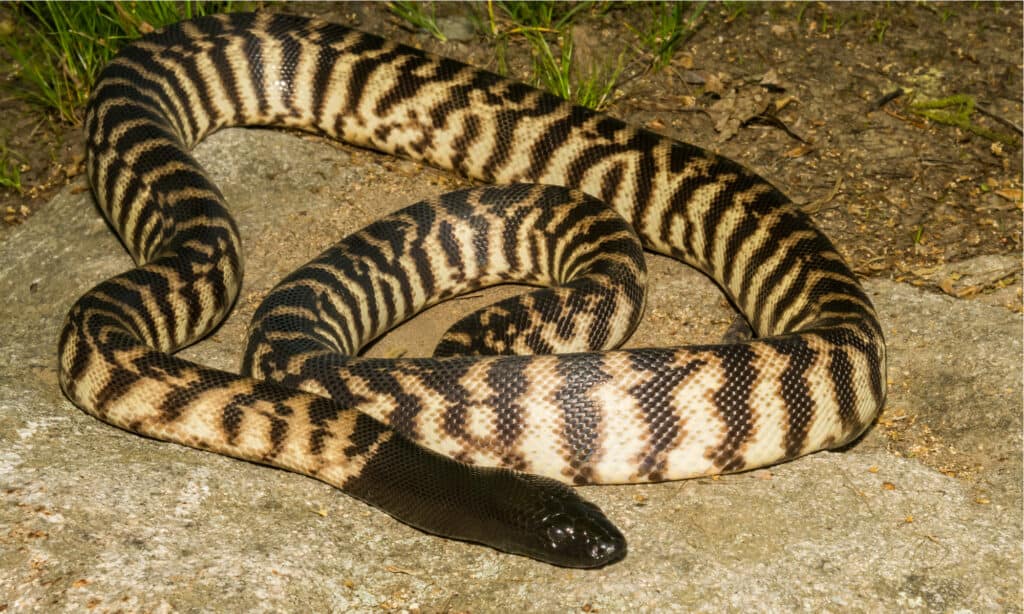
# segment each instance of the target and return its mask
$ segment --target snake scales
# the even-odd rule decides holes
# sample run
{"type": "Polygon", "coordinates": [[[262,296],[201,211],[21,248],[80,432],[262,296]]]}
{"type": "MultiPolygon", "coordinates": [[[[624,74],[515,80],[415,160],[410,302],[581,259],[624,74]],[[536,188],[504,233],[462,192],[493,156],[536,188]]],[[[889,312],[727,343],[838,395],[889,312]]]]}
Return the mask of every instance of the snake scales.
{"type": "MultiPolygon", "coordinates": [[[[749,469],[850,442],[873,420],[885,397],[885,345],[871,302],[826,237],[773,186],[730,160],[581,108],[489,73],[333,24],[282,14],[231,14],[182,22],[127,46],[101,73],[87,112],[87,172],[100,207],[139,266],[96,286],[73,305],[59,341],[60,385],[75,405],[106,422],[148,436],[301,472],[319,478],[421,529],[568,566],[599,566],[625,556],[625,540],[600,511],[563,484],[658,481],[749,469]],[[567,232],[546,188],[517,187],[513,198],[473,192],[457,201],[514,201],[517,215],[462,213],[506,238],[505,247],[465,236],[445,222],[428,231],[430,213],[401,218],[385,238],[368,234],[341,247],[358,265],[321,262],[283,284],[325,310],[272,300],[260,311],[244,369],[258,377],[230,374],[178,359],[169,353],[204,336],[227,315],[239,291],[242,267],[239,235],[221,195],[188,151],[205,136],[230,124],[284,126],[328,135],[352,144],[415,159],[489,183],[543,183],[577,189],[607,202],[635,231],[645,248],[685,261],[713,278],[745,317],[757,338],[721,345],[592,352],[630,331],[611,314],[639,310],[643,300],[632,293],[556,300],[579,320],[540,313],[538,299],[519,299],[527,314],[513,319],[500,309],[483,318],[510,331],[532,327],[525,349],[562,349],[552,338],[568,340],[569,354],[374,360],[345,357],[402,317],[455,291],[440,282],[469,287],[467,267],[517,258],[513,244],[552,270],[535,276],[566,282],[564,267],[594,259],[578,253],[557,264],[543,241],[511,241],[542,212],[556,235],[586,246],[601,224],[583,221],[583,230],[567,232]],[[422,249],[429,233],[441,248],[422,249]],[[356,289],[338,285],[347,274],[356,289]]],[[[503,353],[516,344],[499,336],[481,353],[503,353]]],[[[453,350],[466,345],[465,335],[454,329],[443,344],[453,350]]],[[[609,282],[608,266],[598,265],[590,286],[609,282]]],[[[636,264],[627,247],[610,261],[636,264]]],[[[562,191],[554,196],[578,204],[579,194],[562,191]]],[[[507,270],[478,283],[507,280],[507,270]]]]}

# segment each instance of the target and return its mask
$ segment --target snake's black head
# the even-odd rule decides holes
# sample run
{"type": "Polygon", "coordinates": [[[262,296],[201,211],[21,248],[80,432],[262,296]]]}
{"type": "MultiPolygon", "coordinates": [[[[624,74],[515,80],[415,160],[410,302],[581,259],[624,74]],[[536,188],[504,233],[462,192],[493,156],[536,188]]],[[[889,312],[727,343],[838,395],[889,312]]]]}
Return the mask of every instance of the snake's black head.
{"type": "Polygon", "coordinates": [[[580,497],[575,490],[561,483],[545,478],[520,474],[518,478],[530,486],[529,494],[520,491],[517,497],[518,519],[509,521],[509,525],[518,525],[518,538],[511,543],[506,544],[503,549],[556,565],[575,568],[596,568],[618,561],[627,554],[625,537],[597,506],[580,497]]]}
{"type": "Polygon", "coordinates": [[[345,491],[387,510],[402,521],[432,533],[477,543],[563,567],[596,568],[618,561],[626,555],[626,540],[597,506],[585,500],[572,488],[549,478],[503,469],[477,467],[457,462],[416,446],[404,438],[394,437],[364,467],[359,477],[345,484],[345,491]]]}
{"type": "Polygon", "coordinates": [[[541,521],[546,539],[543,547],[549,554],[547,558],[548,562],[563,566],[581,568],[591,568],[600,567],[621,560],[627,554],[627,546],[624,536],[603,514],[598,507],[582,500],[584,505],[572,512],[562,512],[549,515],[541,521]]]}

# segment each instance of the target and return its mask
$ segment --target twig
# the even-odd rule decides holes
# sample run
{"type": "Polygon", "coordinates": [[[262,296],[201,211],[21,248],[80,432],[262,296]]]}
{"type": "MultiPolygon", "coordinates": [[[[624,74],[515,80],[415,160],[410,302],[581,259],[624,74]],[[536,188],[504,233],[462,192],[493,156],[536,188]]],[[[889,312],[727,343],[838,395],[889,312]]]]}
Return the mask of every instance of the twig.
{"type": "Polygon", "coordinates": [[[976,102],[974,106],[975,110],[986,116],[1024,136],[1024,131],[1021,127],[1006,119],[988,110],[987,108],[976,102]]]}
{"type": "Polygon", "coordinates": [[[884,95],[872,102],[869,108],[872,111],[877,110],[894,100],[904,95],[905,91],[901,88],[897,88],[897,89],[884,95]]]}
{"type": "Polygon", "coordinates": [[[779,129],[783,131],[792,138],[804,144],[809,144],[806,140],[792,131],[782,120],[775,116],[767,113],[761,113],[744,121],[741,125],[745,127],[754,124],[759,124],[771,126],[779,129]]]}
{"type": "Polygon", "coordinates": [[[844,179],[842,175],[838,175],[829,193],[823,197],[807,203],[803,205],[800,205],[800,209],[809,214],[813,215],[822,211],[825,205],[834,199],[842,187],[844,179]]]}

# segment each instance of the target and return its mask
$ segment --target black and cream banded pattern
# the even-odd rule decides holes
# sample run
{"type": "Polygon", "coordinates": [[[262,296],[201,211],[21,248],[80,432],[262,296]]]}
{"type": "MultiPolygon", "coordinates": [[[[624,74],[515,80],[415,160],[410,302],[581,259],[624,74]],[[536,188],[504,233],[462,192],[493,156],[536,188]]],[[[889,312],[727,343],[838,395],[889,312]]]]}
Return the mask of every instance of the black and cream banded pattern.
{"type": "Polygon", "coordinates": [[[871,423],[885,398],[885,344],[872,304],[829,240],[773,186],[732,161],[567,103],[522,84],[341,26],[294,16],[261,13],[214,16],[173,25],[124,49],[100,75],[86,116],[87,170],[97,201],[139,266],[94,287],[72,307],[59,342],[60,382],[67,396],[84,410],[112,424],[148,436],[297,471],[324,480],[418,528],[569,566],[599,566],[625,556],[625,540],[599,510],[563,485],[667,480],[749,469],[850,442],[871,423]],[[226,316],[239,292],[242,264],[240,237],[221,194],[189,152],[196,141],[231,124],[291,127],[431,164],[491,184],[546,184],[477,189],[412,206],[344,241],[283,282],[257,313],[241,376],[177,359],[169,353],[204,336],[226,316]],[[755,337],[730,344],[612,351],[631,330],[643,306],[643,263],[633,233],[646,249],[678,258],[712,277],[747,320],[755,337]],[[408,315],[460,291],[509,280],[557,285],[472,316],[444,337],[438,358],[357,359],[359,348],[408,315]],[[583,192],[608,204],[626,224],[599,210],[583,192]],[[483,328],[483,342],[468,334],[483,328]]]}

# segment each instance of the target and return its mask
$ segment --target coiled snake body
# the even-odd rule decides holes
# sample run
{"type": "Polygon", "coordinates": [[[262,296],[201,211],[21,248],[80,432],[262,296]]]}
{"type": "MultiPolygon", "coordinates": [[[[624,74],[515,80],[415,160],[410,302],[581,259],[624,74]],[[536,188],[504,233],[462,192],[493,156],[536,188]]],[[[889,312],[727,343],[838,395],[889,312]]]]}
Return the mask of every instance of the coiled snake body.
{"type": "Polygon", "coordinates": [[[132,432],[313,475],[428,532],[479,542],[561,565],[598,566],[623,557],[626,541],[600,511],[563,484],[658,481],[749,469],[850,442],[873,420],[885,397],[885,345],[871,302],[829,241],[774,186],[727,159],[581,108],[492,74],[336,25],[283,14],[231,14],[183,22],[139,40],[122,51],[100,75],[87,114],[87,171],[98,203],[139,266],[97,286],[73,305],[60,339],[60,382],[69,399],[89,413],[132,432]],[[291,277],[257,314],[242,376],[173,358],[169,353],[204,336],[226,316],[239,291],[242,266],[239,235],[221,195],[188,151],[202,137],[229,124],[285,126],[320,133],[357,145],[419,160],[490,183],[540,183],[580,190],[609,204],[629,225],[577,212],[590,198],[554,187],[485,188],[442,198],[357,235],[291,277]],[[626,243],[634,230],[645,248],[680,259],[715,279],[749,323],[757,338],[722,345],[601,351],[622,341],[642,308],[642,294],[616,270],[642,270],[642,259],[626,243]],[[581,288],[584,299],[555,290],[495,308],[449,333],[442,345],[445,354],[558,350],[570,354],[374,360],[346,357],[400,319],[459,290],[515,278],[581,288]],[[508,332],[478,346],[464,333],[484,324],[508,332]]]}

